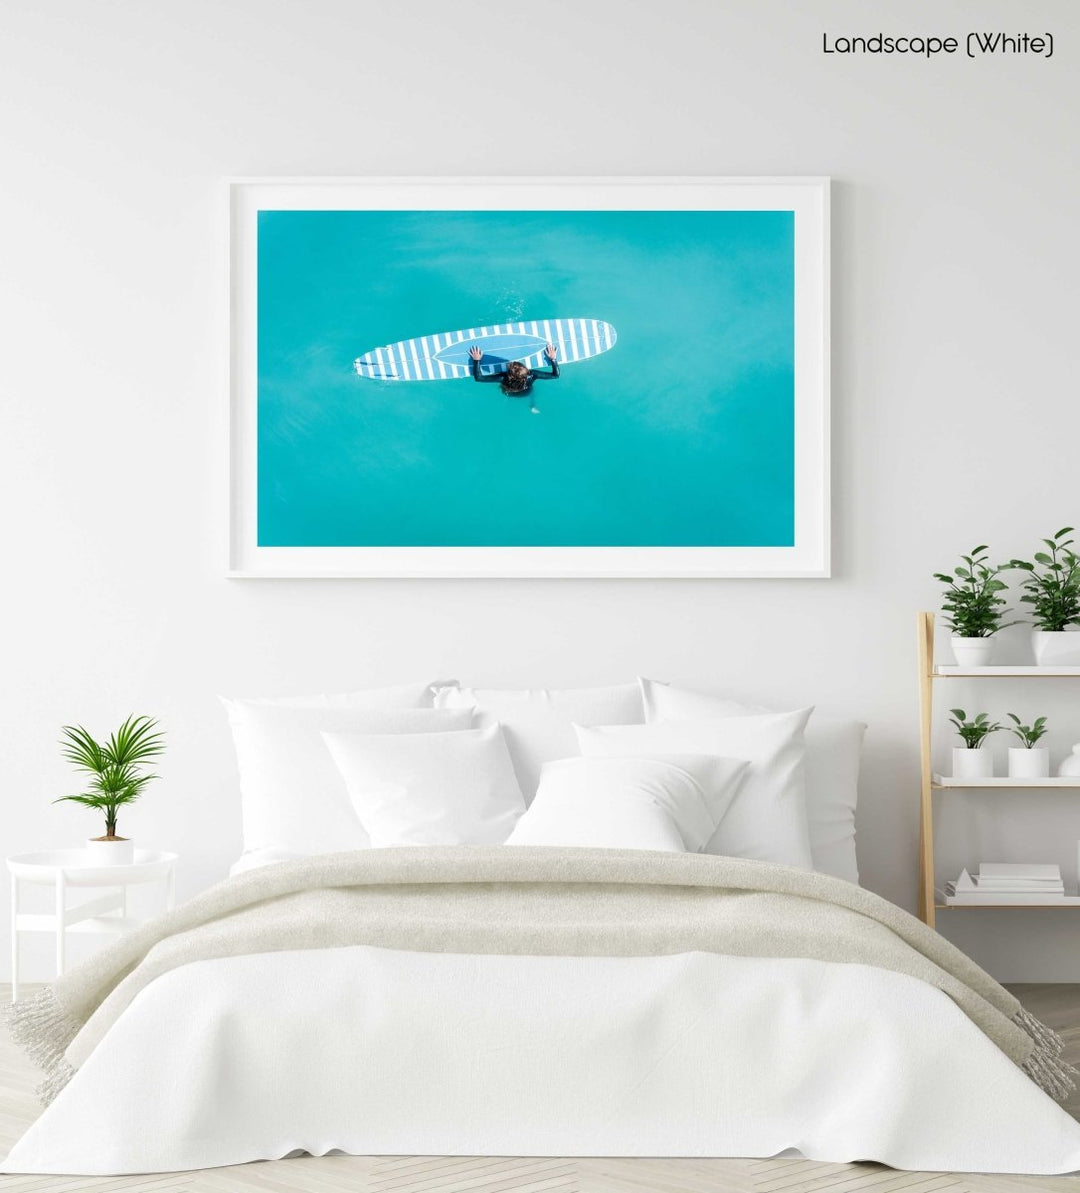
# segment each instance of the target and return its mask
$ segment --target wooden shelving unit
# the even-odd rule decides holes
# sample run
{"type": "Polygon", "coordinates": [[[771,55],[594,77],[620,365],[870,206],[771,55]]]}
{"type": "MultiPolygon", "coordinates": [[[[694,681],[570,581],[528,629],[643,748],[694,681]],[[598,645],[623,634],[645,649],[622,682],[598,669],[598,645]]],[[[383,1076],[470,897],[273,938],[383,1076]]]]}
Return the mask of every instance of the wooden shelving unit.
{"type": "Polygon", "coordinates": [[[934,613],[923,612],[918,615],[921,783],[920,814],[920,864],[918,905],[920,918],[930,927],[935,927],[937,910],[973,910],[1006,908],[1032,910],[1080,908],[1080,896],[1071,902],[1025,903],[989,903],[974,905],[944,905],[935,902],[934,827],[934,792],[952,789],[979,790],[1012,789],[1067,790],[1080,788],[1080,779],[1062,778],[1032,779],[993,778],[977,781],[953,779],[933,772],[932,755],[932,726],[934,682],[954,678],[981,679],[1033,678],[1044,679],[1080,679],[1080,667],[992,666],[973,668],[934,664],[934,613]]]}

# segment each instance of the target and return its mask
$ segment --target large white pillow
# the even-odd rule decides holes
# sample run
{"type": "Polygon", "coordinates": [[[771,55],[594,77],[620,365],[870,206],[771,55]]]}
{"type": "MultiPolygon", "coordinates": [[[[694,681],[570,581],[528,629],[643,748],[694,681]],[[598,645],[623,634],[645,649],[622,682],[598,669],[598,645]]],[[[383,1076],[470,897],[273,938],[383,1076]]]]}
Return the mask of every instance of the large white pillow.
{"type": "Polygon", "coordinates": [[[277,851],[289,854],[308,854],[367,847],[369,840],[352,807],[343,780],[320,735],[325,730],[393,734],[429,733],[468,729],[472,725],[469,710],[440,710],[408,707],[383,708],[325,705],[310,707],[266,701],[222,699],[229,717],[239,770],[245,854],[255,851],[277,851]]]}
{"type": "Polygon", "coordinates": [[[710,756],[691,755],[660,758],[580,757],[545,764],[536,797],[507,840],[507,845],[579,846],[700,852],[712,836],[735,795],[747,769],[747,762],[710,756]]]}
{"type": "Polygon", "coordinates": [[[645,719],[640,688],[635,683],[604,687],[573,689],[500,689],[449,686],[435,689],[435,708],[469,708],[475,710],[478,726],[501,723],[520,786],[527,803],[535,796],[542,766],[547,762],[579,754],[573,724],[587,725],[643,724],[645,719]]]}
{"type": "Polygon", "coordinates": [[[396,685],[375,689],[362,689],[341,693],[255,698],[244,699],[244,703],[262,706],[286,707],[359,708],[373,709],[394,708],[433,708],[436,689],[453,687],[452,681],[437,681],[433,683],[415,683],[396,685]]]}
{"type": "Polygon", "coordinates": [[[503,844],[526,808],[499,725],[451,733],[380,736],[332,732],[322,735],[346,783],[352,804],[373,846],[420,845],[503,844]]]}
{"type": "Polygon", "coordinates": [[[275,848],[245,851],[230,868],[229,876],[234,877],[245,872],[284,861],[297,860],[307,856],[296,852],[275,848]]]}
{"type": "Polygon", "coordinates": [[[804,748],[803,733],[812,708],[789,713],[632,726],[576,727],[582,753],[587,756],[654,756],[693,753],[745,759],[750,763],[746,776],[720,825],[706,846],[706,852],[771,861],[808,869],[813,868],[806,821],[804,748]]]}
{"type": "MultiPolygon", "coordinates": [[[[828,718],[815,711],[806,728],[806,795],[808,830],[814,870],[858,883],[855,821],[861,753],[866,724],[857,720],[828,718]]],[[[765,714],[773,710],[643,678],[640,682],[647,722],[765,714]]]]}

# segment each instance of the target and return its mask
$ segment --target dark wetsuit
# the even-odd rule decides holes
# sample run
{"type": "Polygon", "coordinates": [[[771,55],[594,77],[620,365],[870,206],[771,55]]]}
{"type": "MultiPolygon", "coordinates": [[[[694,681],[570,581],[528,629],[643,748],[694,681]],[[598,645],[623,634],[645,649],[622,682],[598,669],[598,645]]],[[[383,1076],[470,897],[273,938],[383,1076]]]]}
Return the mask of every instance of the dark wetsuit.
{"type": "MultiPolygon", "coordinates": [[[[531,397],[534,381],[546,381],[560,378],[560,370],[558,361],[550,361],[551,371],[541,371],[529,370],[525,385],[523,389],[511,392],[503,391],[507,397],[516,398],[531,397]]],[[[481,382],[494,382],[501,383],[508,375],[503,371],[491,374],[480,374],[481,362],[470,358],[471,369],[474,380],[481,382]]]]}

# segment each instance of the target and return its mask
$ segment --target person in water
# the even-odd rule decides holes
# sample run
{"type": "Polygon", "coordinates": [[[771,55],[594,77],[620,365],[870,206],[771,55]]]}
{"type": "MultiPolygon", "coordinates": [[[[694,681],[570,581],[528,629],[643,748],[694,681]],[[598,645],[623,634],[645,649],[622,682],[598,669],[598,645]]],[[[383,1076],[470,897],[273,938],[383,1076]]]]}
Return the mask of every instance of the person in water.
{"type": "Polygon", "coordinates": [[[498,382],[504,395],[511,398],[530,398],[530,412],[538,415],[539,411],[532,398],[533,382],[559,379],[560,370],[557,358],[557,347],[549,342],[544,353],[551,365],[551,371],[537,371],[528,369],[524,364],[518,361],[510,361],[503,371],[486,375],[480,373],[480,365],[483,355],[483,349],[475,345],[469,349],[473,379],[479,382],[498,382]]]}

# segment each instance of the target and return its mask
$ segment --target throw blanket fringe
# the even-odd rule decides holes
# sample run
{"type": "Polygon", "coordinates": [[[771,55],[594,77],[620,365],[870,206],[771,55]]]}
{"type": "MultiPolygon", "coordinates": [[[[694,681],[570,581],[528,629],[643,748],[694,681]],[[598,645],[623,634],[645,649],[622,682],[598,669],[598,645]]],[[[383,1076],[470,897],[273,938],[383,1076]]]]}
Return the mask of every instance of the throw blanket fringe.
{"type": "Polygon", "coordinates": [[[6,1016],[13,1041],[46,1073],[45,1079],[37,1086],[35,1091],[43,1105],[48,1105],[68,1083],[75,1071],[65,1058],[65,1051],[78,1032],[80,1024],[64,1012],[50,987],[46,987],[32,998],[8,1005],[6,1016]]]}
{"type": "Polygon", "coordinates": [[[1021,1066],[1022,1071],[1037,1085],[1051,1097],[1060,1102],[1065,1100],[1076,1086],[1076,1079],[1078,1075],[1076,1068],[1059,1058],[1051,1057],[1036,1050],[1021,1066]]]}
{"type": "Polygon", "coordinates": [[[365,944],[435,951],[550,955],[653,955],[699,950],[736,955],[797,957],[880,966],[928,982],[942,990],[1046,1093],[1060,1102],[1074,1089],[1080,1073],[1064,1060],[1062,1039],[961,952],[899,908],[849,883],[783,867],[738,859],[634,851],[464,847],[433,849],[416,847],[333,855],[283,863],[226,882],[122,938],[30,999],[13,1004],[7,1011],[13,1038],[46,1073],[37,1093],[46,1105],[56,1097],[141,988],[168,970],[202,959],[285,949],[365,944]]]}
{"type": "Polygon", "coordinates": [[[1022,1007],[1013,1019],[1034,1041],[1035,1047],[1028,1059],[1021,1065],[1022,1070],[1041,1088],[1057,1101],[1064,1101],[1076,1087],[1080,1072],[1063,1058],[1064,1045],[1059,1035],[1032,1015],[1022,1007]]]}
{"type": "Polygon", "coordinates": [[[1035,1042],[1037,1046],[1049,1056],[1062,1056],[1064,1049],[1063,1042],[1058,1034],[1032,1015],[1022,1007],[1014,1018],[1014,1022],[1021,1026],[1035,1042]]]}

